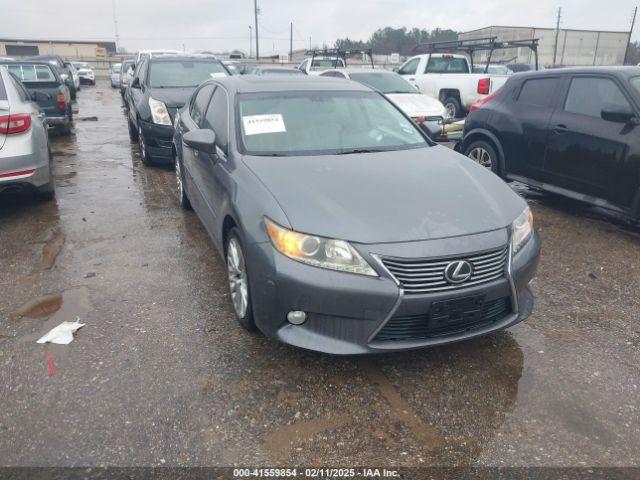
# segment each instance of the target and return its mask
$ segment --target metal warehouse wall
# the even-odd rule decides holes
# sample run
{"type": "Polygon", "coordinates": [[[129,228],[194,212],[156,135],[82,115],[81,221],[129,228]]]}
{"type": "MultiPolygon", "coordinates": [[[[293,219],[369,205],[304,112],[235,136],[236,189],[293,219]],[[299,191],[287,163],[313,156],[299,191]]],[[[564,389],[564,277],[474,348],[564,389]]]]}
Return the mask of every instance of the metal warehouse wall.
{"type": "Polygon", "coordinates": [[[104,49],[99,48],[99,44],[82,43],[24,42],[14,42],[0,41],[0,56],[8,56],[21,57],[29,55],[14,55],[8,54],[6,46],[32,46],[37,47],[40,55],[47,54],[57,54],[64,58],[75,59],[84,59],[95,58],[102,51],[102,57],[105,54],[104,49]]]}
{"type": "MultiPolygon", "coordinates": [[[[569,66],[622,65],[628,38],[628,32],[609,32],[560,29],[558,40],[558,46],[556,64],[569,66]]],[[[485,28],[460,34],[459,39],[463,40],[495,36],[502,41],[521,39],[539,38],[539,61],[541,66],[548,66],[553,64],[553,57],[555,37],[555,29],[548,29],[521,27],[487,27],[485,28]]],[[[512,61],[515,57],[519,63],[534,63],[534,53],[526,47],[495,51],[491,60],[497,62],[512,61]]],[[[473,57],[476,61],[486,59],[486,55],[480,53],[473,57]]]]}

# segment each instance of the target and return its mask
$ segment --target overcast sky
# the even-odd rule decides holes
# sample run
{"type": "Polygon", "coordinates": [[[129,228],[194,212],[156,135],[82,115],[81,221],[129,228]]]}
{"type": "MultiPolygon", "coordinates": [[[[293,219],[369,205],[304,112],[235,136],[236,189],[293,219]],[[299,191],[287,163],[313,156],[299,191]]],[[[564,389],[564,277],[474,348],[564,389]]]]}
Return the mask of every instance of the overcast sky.
{"type": "MultiPolygon", "coordinates": [[[[562,27],[578,29],[629,30],[633,8],[640,0],[460,0],[447,1],[387,0],[258,0],[260,11],[259,21],[261,54],[285,53],[289,46],[289,21],[294,23],[294,48],[309,47],[309,36],[314,46],[332,45],[336,38],[345,37],[366,40],[374,30],[385,26],[433,29],[438,27],[464,31],[491,25],[554,27],[558,5],[563,7],[562,27]]],[[[249,26],[254,24],[252,0],[21,0],[0,0],[1,37],[31,39],[114,40],[114,4],[121,45],[130,50],[142,48],[205,49],[219,52],[236,48],[247,52],[249,45],[249,26]]],[[[636,26],[632,39],[639,40],[640,27],[636,26]]]]}

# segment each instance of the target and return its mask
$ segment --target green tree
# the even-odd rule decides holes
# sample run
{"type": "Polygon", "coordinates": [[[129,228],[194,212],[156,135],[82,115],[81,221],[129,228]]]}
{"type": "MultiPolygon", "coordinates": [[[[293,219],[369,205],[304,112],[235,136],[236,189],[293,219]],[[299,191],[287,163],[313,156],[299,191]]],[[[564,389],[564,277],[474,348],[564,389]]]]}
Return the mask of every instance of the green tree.
{"type": "Polygon", "coordinates": [[[344,50],[355,50],[368,48],[372,48],[374,53],[381,54],[401,53],[405,55],[410,53],[415,46],[421,43],[456,40],[458,35],[455,30],[437,28],[431,31],[424,29],[414,28],[409,30],[405,27],[397,28],[389,27],[385,27],[374,32],[366,42],[347,38],[339,39],[335,42],[335,47],[344,50]]]}

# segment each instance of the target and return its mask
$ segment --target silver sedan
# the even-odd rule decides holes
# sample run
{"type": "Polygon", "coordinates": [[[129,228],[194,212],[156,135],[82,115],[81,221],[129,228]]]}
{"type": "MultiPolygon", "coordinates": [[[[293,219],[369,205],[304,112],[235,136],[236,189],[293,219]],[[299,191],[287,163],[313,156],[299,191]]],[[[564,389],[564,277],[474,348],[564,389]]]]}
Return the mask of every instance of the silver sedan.
{"type": "Polygon", "coordinates": [[[52,164],[47,131],[44,114],[38,105],[32,101],[31,96],[19,81],[9,73],[6,67],[0,66],[0,193],[31,191],[44,199],[50,199],[54,197],[54,182],[52,174],[52,164]]]}

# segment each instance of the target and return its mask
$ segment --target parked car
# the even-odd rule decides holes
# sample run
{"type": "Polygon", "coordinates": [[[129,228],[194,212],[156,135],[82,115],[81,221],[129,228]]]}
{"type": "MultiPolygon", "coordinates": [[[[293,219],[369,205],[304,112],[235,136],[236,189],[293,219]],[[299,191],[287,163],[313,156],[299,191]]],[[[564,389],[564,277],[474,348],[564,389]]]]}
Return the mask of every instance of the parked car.
{"type": "Polygon", "coordinates": [[[592,67],[521,73],[511,77],[504,87],[495,94],[487,98],[467,117],[463,139],[458,149],[505,179],[519,181],[544,190],[627,213],[640,218],[640,101],[640,67],[592,67]]]}
{"type": "Polygon", "coordinates": [[[27,189],[34,192],[42,198],[51,199],[55,193],[52,171],[52,160],[49,145],[44,113],[38,105],[32,101],[31,95],[17,79],[9,73],[6,67],[0,65],[0,193],[19,192],[27,189]]]}
{"type": "MultiPolygon", "coordinates": [[[[536,70],[535,64],[515,63],[505,65],[513,72],[516,73],[536,70]]],[[[539,66],[539,70],[543,69],[543,67],[539,66]]]]}
{"type": "Polygon", "coordinates": [[[279,67],[264,65],[259,65],[254,68],[249,74],[256,75],[305,75],[305,72],[295,68],[291,68],[279,67]]]}
{"type": "Polygon", "coordinates": [[[73,62],[72,63],[78,72],[80,83],[84,83],[88,84],[95,85],[95,73],[88,62],[73,62]]]}
{"type": "Polygon", "coordinates": [[[514,73],[508,66],[500,64],[492,64],[486,65],[475,65],[473,68],[473,73],[488,73],[492,75],[510,75],[514,73]]]}
{"type": "Polygon", "coordinates": [[[142,161],[147,165],[154,162],[172,163],[173,159],[171,152],[173,133],[173,121],[177,110],[182,107],[199,84],[216,76],[228,76],[229,74],[225,66],[213,56],[190,54],[172,55],[155,55],[143,56],[134,73],[130,84],[125,93],[125,100],[128,113],[128,127],[131,141],[139,142],[142,161]]]}
{"type": "Polygon", "coordinates": [[[398,69],[398,73],[403,76],[423,93],[438,99],[444,104],[449,117],[459,118],[465,115],[469,107],[500,88],[507,81],[508,75],[494,75],[482,73],[471,73],[469,62],[466,56],[450,54],[422,54],[410,58],[398,69]]]}
{"type": "Polygon", "coordinates": [[[127,86],[129,85],[134,69],[134,59],[124,59],[121,65],[120,76],[120,92],[122,97],[124,98],[124,94],[127,86]]]}
{"type": "Polygon", "coordinates": [[[410,119],[381,94],[357,82],[306,76],[276,77],[236,76],[209,80],[199,87],[177,116],[174,140],[177,190],[182,207],[193,207],[227,264],[231,298],[238,322],[249,330],[255,328],[280,341],[303,348],[338,354],[356,354],[402,350],[453,342],[504,329],[529,317],[534,302],[528,285],[536,269],[540,243],[532,227],[531,213],[525,202],[496,176],[446,147],[436,145],[410,119]]]}
{"type": "Polygon", "coordinates": [[[41,61],[46,62],[54,66],[57,70],[59,75],[67,86],[69,90],[71,100],[75,100],[77,91],[73,76],[71,72],[67,66],[65,66],[65,61],[60,56],[51,54],[52,55],[42,55],[28,58],[28,60],[35,61],[41,61]]]}
{"type": "Polygon", "coordinates": [[[71,133],[73,114],[68,86],[61,78],[56,68],[49,63],[29,61],[16,61],[4,63],[10,73],[18,79],[29,93],[34,102],[38,104],[46,116],[46,122],[48,126],[54,127],[63,134],[67,135],[71,133]]]}
{"type": "Polygon", "coordinates": [[[319,76],[338,78],[347,78],[366,85],[382,93],[397,106],[429,135],[434,140],[442,135],[446,112],[444,105],[436,99],[420,93],[402,77],[396,73],[383,70],[378,70],[349,67],[342,69],[324,71],[319,76]]]}
{"type": "Polygon", "coordinates": [[[155,50],[142,50],[137,53],[135,60],[135,65],[137,65],[144,56],[148,57],[154,55],[177,55],[185,53],[177,50],[167,50],[157,49],[155,50]]]}
{"type": "Polygon", "coordinates": [[[111,65],[109,72],[110,76],[110,83],[112,88],[120,88],[120,75],[122,63],[116,63],[111,65]]]}
{"type": "Polygon", "coordinates": [[[309,75],[316,75],[327,69],[334,69],[345,68],[345,63],[343,58],[332,56],[316,56],[307,58],[300,63],[296,68],[301,71],[309,75]]]}

